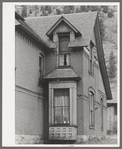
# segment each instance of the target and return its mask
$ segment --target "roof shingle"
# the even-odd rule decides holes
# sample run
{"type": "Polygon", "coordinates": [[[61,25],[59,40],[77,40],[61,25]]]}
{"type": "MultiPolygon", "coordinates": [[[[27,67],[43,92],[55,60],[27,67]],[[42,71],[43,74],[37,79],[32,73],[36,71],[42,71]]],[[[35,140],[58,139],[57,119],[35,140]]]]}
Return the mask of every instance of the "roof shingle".
{"type": "Polygon", "coordinates": [[[70,22],[73,26],[79,30],[82,35],[83,36],[79,36],[81,37],[76,38],[75,42],[73,42],[69,43],[69,47],[78,46],[88,46],[90,42],[91,34],[93,30],[95,22],[97,16],[97,12],[90,12],[85,13],[81,13],[71,14],[66,14],[51,16],[39,17],[33,18],[29,18],[25,19],[27,24],[32,27],[32,28],[45,42],[49,44],[52,48],[56,46],[55,45],[49,38],[46,34],[46,33],[61,17],[62,16],[70,22]]]}
{"type": "Polygon", "coordinates": [[[80,79],[80,77],[70,68],[67,68],[63,69],[56,69],[54,70],[43,78],[46,79],[68,79],[66,78],[70,79],[75,78],[76,79],[80,79]]]}

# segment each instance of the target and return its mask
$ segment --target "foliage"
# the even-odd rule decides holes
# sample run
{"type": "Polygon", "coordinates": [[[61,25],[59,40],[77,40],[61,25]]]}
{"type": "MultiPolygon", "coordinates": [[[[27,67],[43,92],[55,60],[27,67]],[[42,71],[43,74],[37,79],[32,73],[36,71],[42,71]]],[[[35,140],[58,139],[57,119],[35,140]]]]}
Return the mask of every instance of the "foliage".
{"type": "Polygon", "coordinates": [[[104,13],[108,13],[108,6],[103,6],[103,11],[104,13]]]}
{"type": "Polygon", "coordinates": [[[103,40],[104,40],[105,32],[106,25],[105,27],[104,23],[105,17],[103,12],[99,12],[99,21],[100,33],[103,40]]]}
{"type": "Polygon", "coordinates": [[[60,9],[57,8],[56,11],[57,15],[60,15],[61,13],[60,9]]]}
{"type": "Polygon", "coordinates": [[[27,16],[27,6],[25,5],[23,5],[22,14],[21,14],[23,18],[26,18],[27,16]]]}
{"type": "Polygon", "coordinates": [[[51,14],[52,12],[51,6],[46,5],[45,7],[45,11],[48,11],[48,14],[51,14]]]}
{"type": "Polygon", "coordinates": [[[71,8],[68,6],[64,6],[64,11],[63,9],[64,14],[68,14],[71,13],[71,8]]]}
{"type": "Polygon", "coordinates": [[[116,75],[116,70],[117,70],[116,66],[115,57],[113,51],[111,51],[109,59],[109,65],[108,74],[109,78],[114,78],[116,75]]]}
{"type": "Polygon", "coordinates": [[[112,10],[109,11],[107,16],[110,18],[112,18],[114,15],[112,10]]]}
{"type": "Polygon", "coordinates": [[[29,13],[32,14],[32,10],[30,9],[29,13]]]}

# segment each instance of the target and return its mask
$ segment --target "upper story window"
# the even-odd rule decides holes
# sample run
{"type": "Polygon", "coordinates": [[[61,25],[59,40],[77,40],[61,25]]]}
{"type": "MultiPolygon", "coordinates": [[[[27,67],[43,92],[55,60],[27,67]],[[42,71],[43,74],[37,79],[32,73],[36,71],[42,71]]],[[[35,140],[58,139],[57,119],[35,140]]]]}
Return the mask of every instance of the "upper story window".
{"type": "Polygon", "coordinates": [[[90,126],[94,127],[95,125],[95,113],[94,100],[94,93],[90,91],[89,93],[90,105],[90,126]]]}
{"type": "Polygon", "coordinates": [[[90,50],[89,48],[90,52],[89,65],[89,72],[92,74],[94,74],[94,48],[95,48],[92,42],[90,44],[90,48],[89,46],[90,50]]]}
{"type": "Polygon", "coordinates": [[[39,87],[42,83],[42,79],[44,74],[44,57],[40,52],[39,59],[39,74],[40,72],[39,81],[39,87]]]}
{"type": "Polygon", "coordinates": [[[68,46],[70,39],[70,35],[68,32],[67,34],[61,33],[63,34],[59,34],[59,66],[66,66],[70,65],[70,48],[69,50],[68,46]]]}
{"type": "Polygon", "coordinates": [[[103,99],[101,97],[101,129],[103,129],[103,99]]]}
{"type": "Polygon", "coordinates": [[[69,119],[70,115],[70,105],[69,100],[70,102],[69,95],[69,89],[67,88],[65,89],[54,89],[54,124],[69,124],[70,118],[69,119]]]}

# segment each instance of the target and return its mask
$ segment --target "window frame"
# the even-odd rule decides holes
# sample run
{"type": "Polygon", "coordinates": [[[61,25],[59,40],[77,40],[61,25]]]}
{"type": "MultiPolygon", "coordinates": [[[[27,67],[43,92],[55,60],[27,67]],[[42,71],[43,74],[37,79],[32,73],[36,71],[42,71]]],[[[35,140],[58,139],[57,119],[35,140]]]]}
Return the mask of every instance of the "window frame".
{"type": "MultiPolygon", "coordinates": [[[[65,88],[66,89],[68,89],[69,99],[68,103],[69,101],[69,105],[67,106],[55,106],[55,100],[54,102],[55,98],[55,93],[54,94],[53,97],[53,111],[54,111],[52,116],[53,116],[54,123],[55,127],[57,124],[57,126],[62,125],[70,125],[70,92],[70,88],[65,88]],[[62,123],[56,124],[55,121],[55,107],[61,107],[62,111],[63,114],[63,107],[68,107],[68,114],[69,120],[68,118],[69,122],[69,123],[62,123]]],[[[63,90],[64,88],[59,88],[58,87],[59,90],[63,90]]],[[[58,89],[56,88],[54,88],[54,91],[55,92],[55,90],[56,90],[58,89]]],[[[62,122],[63,122],[63,121],[62,120],[62,122]]]]}
{"type": "Polygon", "coordinates": [[[89,122],[90,128],[94,128],[95,126],[95,93],[93,91],[89,90],[89,103],[90,101],[89,108],[89,116],[90,114],[89,118],[89,122]],[[92,105],[92,110],[91,109],[91,103],[92,105]],[[92,101],[91,102],[91,97],[92,97],[92,101]],[[92,112],[91,114],[91,110],[92,112]],[[91,95],[92,95],[92,96],[91,96],[91,95]]]}
{"type": "Polygon", "coordinates": [[[100,103],[101,101],[101,130],[103,130],[103,99],[102,97],[100,103]]]}
{"type": "Polygon", "coordinates": [[[89,51],[90,55],[89,56],[89,74],[92,74],[90,75],[94,76],[94,51],[95,45],[91,42],[90,41],[89,51]]]}
{"type": "Polygon", "coordinates": [[[39,53],[39,81],[38,86],[40,87],[42,84],[42,82],[44,74],[44,55],[41,53],[39,53]],[[40,59],[41,59],[41,60],[40,61],[40,59]]]}
{"type": "Polygon", "coordinates": [[[65,67],[70,66],[71,62],[70,57],[71,52],[70,54],[70,47],[68,51],[60,52],[60,37],[65,36],[63,37],[67,37],[68,35],[69,41],[70,43],[70,32],[64,32],[62,33],[58,33],[58,66],[61,67],[65,67]],[[62,65],[60,64],[61,62],[60,63],[61,59],[61,55],[64,55],[64,59],[63,57],[64,61],[65,64],[62,65]],[[69,60],[67,61],[67,57],[69,60]],[[70,64],[66,64],[68,62],[70,64]],[[68,55],[69,56],[67,56],[67,55],[68,55]],[[70,58],[68,58],[68,57],[69,57],[70,58]],[[66,63],[65,63],[65,62],[66,62],[66,63]]]}

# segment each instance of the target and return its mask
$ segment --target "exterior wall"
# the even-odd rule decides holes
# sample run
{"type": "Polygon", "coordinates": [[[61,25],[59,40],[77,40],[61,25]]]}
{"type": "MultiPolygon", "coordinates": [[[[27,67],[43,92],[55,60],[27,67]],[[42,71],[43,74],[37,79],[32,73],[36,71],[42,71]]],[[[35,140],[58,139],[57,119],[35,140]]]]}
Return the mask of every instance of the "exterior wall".
{"type": "Polygon", "coordinates": [[[76,73],[80,78],[81,76],[81,80],[77,82],[77,95],[81,95],[83,91],[83,84],[82,80],[83,70],[83,61],[82,54],[83,56],[82,52],[83,54],[82,48],[72,48],[71,51],[71,67],[76,73]]]}
{"type": "Polygon", "coordinates": [[[16,39],[15,37],[16,43],[15,41],[16,55],[15,61],[16,67],[16,85],[19,86],[23,87],[29,90],[31,90],[35,92],[40,93],[40,90],[43,94],[42,88],[41,90],[39,86],[38,87],[39,76],[40,78],[39,65],[39,53],[42,53],[44,56],[44,54],[40,48],[29,39],[21,34],[17,32],[16,33],[16,39]]]}
{"type": "Polygon", "coordinates": [[[45,57],[46,55],[45,60],[45,75],[46,75],[52,71],[57,67],[57,51],[55,50],[50,51],[52,52],[46,53],[45,57]]]}
{"type": "Polygon", "coordinates": [[[32,41],[30,37],[29,38],[21,33],[16,31],[15,41],[16,55],[15,65],[16,69],[16,73],[15,86],[16,84],[15,90],[16,88],[15,95],[15,121],[15,125],[16,143],[26,144],[31,143],[29,144],[36,143],[42,143],[44,138],[43,139],[44,131],[43,127],[44,125],[44,114],[43,110],[44,110],[43,106],[44,102],[43,88],[38,86],[40,74],[39,69],[39,53],[41,53],[44,55],[43,51],[33,42],[32,41]]]}
{"type": "MultiPolygon", "coordinates": [[[[83,109],[84,109],[82,114],[84,115],[82,116],[83,122],[83,126],[81,126],[81,122],[79,125],[78,123],[78,127],[81,127],[83,131],[82,132],[83,137],[84,135],[88,137],[88,136],[92,137],[91,136],[103,137],[105,136],[107,131],[106,120],[107,120],[106,116],[107,114],[106,95],[102,79],[100,70],[98,61],[94,57],[94,61],[93,65],[94,69],[94,73],[92,75],[89,71],[89,52],[85,47],[83,50],[83,63],[82,61],[83,67],[82,78],[83,84],[82,89],[83,87],[82,97],[83,109]],[[90,110],[89,112],[90,103],[88,95],[89,91],[89,88],[91,88],[94,90],[95,96],[95,116],[95,127],[91,128],[90,127],[90,110]],[[102,97],[103,101],[103,131],[101,128],[101,124],[102,120],[101,115],[101,105],[100,101],[102,97]]],[[[92,32],[92,39],[91,39],[95,44],[96,45],[94,34],[94,32],[92,32]]],[[[81,108],[77,110],[80,112],[81,108]]],[[[78,128],[79,130],[81,129],[79,128],[78,128]]]]}

